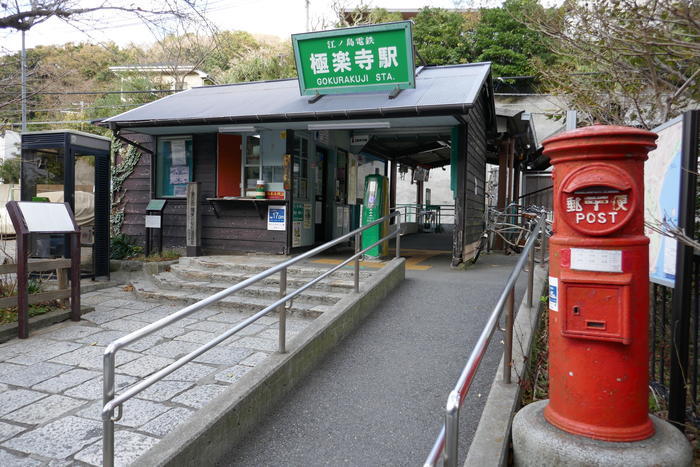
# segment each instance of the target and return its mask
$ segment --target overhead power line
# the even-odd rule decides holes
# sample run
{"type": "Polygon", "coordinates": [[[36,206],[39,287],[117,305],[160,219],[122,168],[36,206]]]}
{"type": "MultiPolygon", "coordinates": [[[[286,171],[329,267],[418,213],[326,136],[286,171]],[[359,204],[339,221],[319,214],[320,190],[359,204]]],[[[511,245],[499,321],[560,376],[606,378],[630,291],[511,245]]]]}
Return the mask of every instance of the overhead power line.
{"type": "MultiPolygon", "coordinates": [[[[79,92],[47,92],[41,91],[30,93],[33,95],[94,95],[117,94],[159,93],[165,93],[180,92],[181,90],[174,89],[166,90],[160,90],[152,89],[154,90],[136,91],[101,91],[79,92]]],[[[0,92],[0,95],[14,95],[17,93],[4,92],[0,92]]]]}
{"type": "MultiPolygon", "coordinates": [[[[69,112],[78,113],[96,109],[111,109],[135,107],[139,106],[144,104],[124,104],[120,105],[114,104],[116,105],[98,106],[87,106],[82,107],[82,108],[78,106],[70,108],[27,108],[31,112],[69,112]]],[[[0,110],[0,114],[9,115],[16,115],[21,111],[17,110],[0,110]]]]}
{"type": "MultiPolygon", "coordinates": [[[[92,123],[92,120],[71,120],[69,121],[53,121],[37,122],[27,121],[26,124],[29,125],[38,125],[61,124],[77,124],[92,123]]],[[[20,122],[0,122],[0,125],[20,126],[23,124],[20,122]]]]}

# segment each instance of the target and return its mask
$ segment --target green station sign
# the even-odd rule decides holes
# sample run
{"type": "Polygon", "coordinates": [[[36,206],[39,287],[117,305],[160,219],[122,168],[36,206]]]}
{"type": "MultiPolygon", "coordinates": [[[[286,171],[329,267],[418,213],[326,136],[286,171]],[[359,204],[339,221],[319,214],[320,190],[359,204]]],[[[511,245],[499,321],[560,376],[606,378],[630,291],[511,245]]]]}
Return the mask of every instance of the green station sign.
{"type": "Polygon", "coordinates": [[[302,95],[365,92],[378,90],[415,88],[415,79],[412,37],[412,23],[408,21],[397,22],[292,35],[292,39],[301,92],[302,95]]]}

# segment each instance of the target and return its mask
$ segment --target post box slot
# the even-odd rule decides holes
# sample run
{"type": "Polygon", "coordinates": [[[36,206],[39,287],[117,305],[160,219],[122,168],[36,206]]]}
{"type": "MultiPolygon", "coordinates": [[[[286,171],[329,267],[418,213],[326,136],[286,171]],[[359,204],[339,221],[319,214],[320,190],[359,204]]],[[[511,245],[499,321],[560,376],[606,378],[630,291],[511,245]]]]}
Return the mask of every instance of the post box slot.
{"type": "Polygon", "coordinates": [[[603,321],[586,321],[586,325],[588,328],[597,329],[605,329],[607,324],[603,321]]]}
{"type": "Polygon", "coordinates": [[[624,274],[606,283],[599,280],[587,280],[583,278],[561,278],[561,309],[565,310],[563,321],[562,334],[567,337],[596,340],[619,342],[626,344],[630,343],[629,326],[630,315],[629,304],[629,290],[628,275],[624,274]]]}
{"type": "Polygon", "coordinates": [[[595,185],[593,186],[589,186],[582,188],[578,189],[572,193],[577,194],[601,193],[611,193],[613,194],[621,193],[622,191],[614,187],[599,185],[595,185]]]}

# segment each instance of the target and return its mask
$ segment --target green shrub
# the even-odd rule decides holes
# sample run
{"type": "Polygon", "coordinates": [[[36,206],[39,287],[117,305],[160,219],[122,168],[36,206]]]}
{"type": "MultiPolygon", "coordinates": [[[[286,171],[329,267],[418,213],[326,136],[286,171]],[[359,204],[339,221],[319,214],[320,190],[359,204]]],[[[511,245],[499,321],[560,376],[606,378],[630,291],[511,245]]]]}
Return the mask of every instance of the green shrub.
{"type": "Polygon", "coordinates": [[[143,248],[139,246],[128,236],[124,234],[120,234],[113,237],[111,241],[110,258],[117,260],[126,259],[142,254],[143,248]]]}

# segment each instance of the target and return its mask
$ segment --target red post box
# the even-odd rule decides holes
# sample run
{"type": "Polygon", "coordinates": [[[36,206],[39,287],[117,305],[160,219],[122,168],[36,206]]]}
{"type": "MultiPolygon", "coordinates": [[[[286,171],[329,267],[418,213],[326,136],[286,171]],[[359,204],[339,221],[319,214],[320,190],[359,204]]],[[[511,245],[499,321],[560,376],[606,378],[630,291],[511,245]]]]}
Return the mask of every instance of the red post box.
{"type": "Polygon", "coordinates": [[[549,355],[550,399],[543,416],[553,425],[568,432],[606,441],[633,441],[645,439],[653,435],[654,429],[648,414],[648,239],[644,234],[644,200],[643,167],[649,151],[655,148],[656,133],[625,127],[596,125],[567,132],[543,141],[544,151],[553,164],[554,204],[554,234],[550,241],[549,355]]]}

